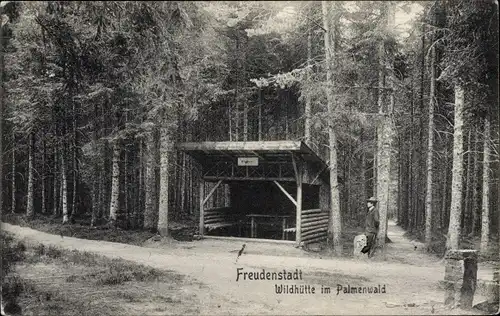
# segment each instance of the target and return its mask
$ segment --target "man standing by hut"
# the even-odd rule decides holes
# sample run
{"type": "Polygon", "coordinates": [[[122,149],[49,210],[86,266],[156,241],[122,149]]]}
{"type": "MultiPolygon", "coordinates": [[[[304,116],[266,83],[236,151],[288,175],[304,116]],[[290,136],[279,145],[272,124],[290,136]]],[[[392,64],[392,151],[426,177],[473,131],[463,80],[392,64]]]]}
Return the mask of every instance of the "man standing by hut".
{"type": "Polygon", "coordinates": [[[365,224],[366,246],[360,251],[363,253],[368,253],[368,257],[372,257],[374,252],[376,238],[379,228],[380,221],[379,220],[379,213],[376,207],[377,201],[374,197],[370,197],[367,201],[367,214],[365,224]]]}

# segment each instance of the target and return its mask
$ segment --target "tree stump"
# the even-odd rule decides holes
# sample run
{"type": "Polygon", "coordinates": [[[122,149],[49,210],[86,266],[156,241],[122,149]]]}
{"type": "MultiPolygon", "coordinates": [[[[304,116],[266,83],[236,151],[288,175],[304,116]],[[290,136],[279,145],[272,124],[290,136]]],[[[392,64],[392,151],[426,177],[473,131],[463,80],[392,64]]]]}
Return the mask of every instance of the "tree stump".
{"type": "Polygon", "coordinates": [[[452,250],[448,251],[445,257],[446,266],[445,267],[445,305],[452,305],[454,308],[460,306],[461,308],[468,309],[472,308],[472,304],[477,283],[477,267],[478,250],[452,250]]]}
{"type": "Polygon", "coordinates": [[[366,235],[362,234],[354,237],[354,245],[353,256],[356,258],[358,258],[364,255],[364,254],[361,253],[361,250],[366,246],[367,242],[366,235]]]}

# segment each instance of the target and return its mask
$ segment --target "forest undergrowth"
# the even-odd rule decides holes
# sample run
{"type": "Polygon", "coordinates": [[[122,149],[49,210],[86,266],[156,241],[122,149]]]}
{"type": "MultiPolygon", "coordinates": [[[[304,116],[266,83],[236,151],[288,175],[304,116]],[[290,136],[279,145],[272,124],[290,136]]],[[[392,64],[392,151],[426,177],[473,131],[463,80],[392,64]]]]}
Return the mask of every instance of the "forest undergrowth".
{"type": "Polygon", "coordinates": [[[17,240],[10,234],[2,232],[3,265],[6,269],[5,278],[2,283],[2,298],[4,310],[10,315],[107,315],[130,314],[159,314],[175,311],[182,313],[197,313],[197,307],[188,302],[194,298],[185,294],[181,290],[185,285],[190,286],[192,281],[179,274],[165,270],[160,270],[119,259],[111,259],[91,253],[64,249],[24,240],[17,240]]]}

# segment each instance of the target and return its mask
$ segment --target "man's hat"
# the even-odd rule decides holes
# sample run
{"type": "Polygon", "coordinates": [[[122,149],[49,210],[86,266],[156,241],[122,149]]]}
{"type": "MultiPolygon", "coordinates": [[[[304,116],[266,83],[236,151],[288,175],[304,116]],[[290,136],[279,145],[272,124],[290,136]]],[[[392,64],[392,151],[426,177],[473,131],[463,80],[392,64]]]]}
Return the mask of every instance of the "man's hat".
{"type": "Polygon", "coordinates": [[[367,202],[371,202],[376,203],[379,201],[374,197],[370,197],[368,200],[367,198],[367,202]]]}

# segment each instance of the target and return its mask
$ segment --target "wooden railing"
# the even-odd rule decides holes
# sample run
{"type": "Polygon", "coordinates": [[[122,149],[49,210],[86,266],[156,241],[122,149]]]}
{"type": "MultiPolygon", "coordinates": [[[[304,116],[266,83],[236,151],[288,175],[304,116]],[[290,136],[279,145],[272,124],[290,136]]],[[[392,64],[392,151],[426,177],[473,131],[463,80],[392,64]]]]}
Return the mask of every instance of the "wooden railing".
{"type": "Polygon", "coordinates": [[[325,212],[320,209],[313,209],[309,210],[303,210],[301,214],[301,240],[306,244],[323,240],[327,238],[327,234],[329,218],[329,213],[325,212]]]}

